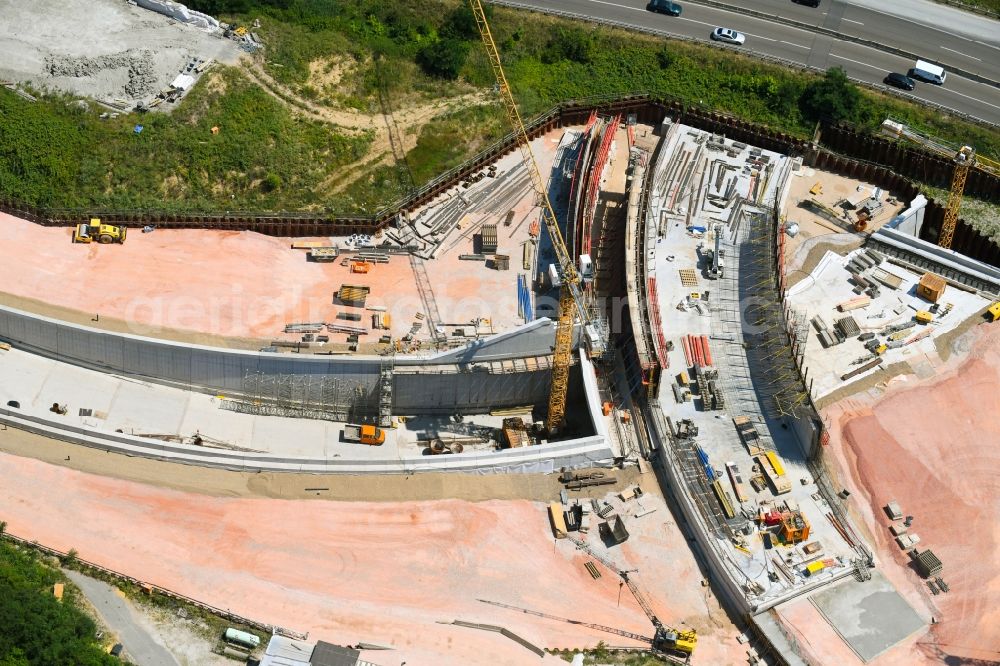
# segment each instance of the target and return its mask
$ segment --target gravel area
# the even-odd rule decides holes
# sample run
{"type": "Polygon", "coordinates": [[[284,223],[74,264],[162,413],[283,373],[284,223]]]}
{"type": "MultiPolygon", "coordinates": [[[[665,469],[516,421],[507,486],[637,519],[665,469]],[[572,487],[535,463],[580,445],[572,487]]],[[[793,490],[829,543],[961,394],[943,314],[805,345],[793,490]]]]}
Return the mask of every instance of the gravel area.
{"type": "Polygon", "coordinates": [[[23,82],[37,89],[65,92],[131,108],[139,100],[147,101],[166,86],[194,60],[236,63],[240,52],[235,43],[223,37],[119,0],[36,0],[31,2],[0,0],[0,80],[23,82]]]}

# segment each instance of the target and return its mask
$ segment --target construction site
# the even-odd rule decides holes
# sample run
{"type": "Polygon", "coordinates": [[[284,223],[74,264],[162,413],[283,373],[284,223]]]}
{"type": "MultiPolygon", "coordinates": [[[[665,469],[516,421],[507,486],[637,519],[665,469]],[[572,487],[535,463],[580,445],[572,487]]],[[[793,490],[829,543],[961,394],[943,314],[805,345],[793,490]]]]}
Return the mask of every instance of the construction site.
{"type": "MultiPolygon", "coordinates": [[[[975,239],[958,218],[965,183],[1000,182],[1000,170],[967,146],[950,148],[888,119],[883,130],[951,170],[951,199],[942,208],[898,174],[726,118],[634,97],[575,106],[526,122],[519,115],[479,2],[472,3],[512,134],[375,220],[87,215],[58,219],[3,201],[1,263],[8,267],[0,299],[0,460],[9,532],[174,594],[266,621],[271,642],[236,641],[225,647],[261,665],[320,664],[343,644],[351,664],[428,663],[444,664],[562,662],[551,650],[608,648],[679,664],[932,664],[950,658],[988,661],[1000,635],[989,613],[999,605],[993,526],[978,512],[999,498],[989,473],[959,471],[997,436],[995,384],[1000,377],[1000,268],[960,251],[975,239]]],[[[178,29],[218,30],[196,16],[178,29]]]]}

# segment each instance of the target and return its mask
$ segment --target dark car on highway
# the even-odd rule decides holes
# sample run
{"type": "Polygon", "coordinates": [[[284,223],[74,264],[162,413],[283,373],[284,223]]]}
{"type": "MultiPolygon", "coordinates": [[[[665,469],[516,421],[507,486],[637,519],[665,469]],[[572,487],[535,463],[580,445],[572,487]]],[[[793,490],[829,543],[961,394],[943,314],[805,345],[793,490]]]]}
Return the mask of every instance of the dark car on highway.
{"type": "Polygon", "coordinates": [[[904,74],[898,73],[890,73],[884,78],[884,83],[895,87],[910,91],[914,90],[915,86],[914,80],[904,74]]]}
{"type": "Polygon", "coordinates": [[[682,9],[680,5],[670,0],[651,0],[646,8],[649,11],[665,14],[672,16],[681,16],[682,9]]]}
{"type": "Polygon", "coordinates": [[[820,0],[792,0],[796,3],[812,7],[818,7],[820,4],[820,0]]]}

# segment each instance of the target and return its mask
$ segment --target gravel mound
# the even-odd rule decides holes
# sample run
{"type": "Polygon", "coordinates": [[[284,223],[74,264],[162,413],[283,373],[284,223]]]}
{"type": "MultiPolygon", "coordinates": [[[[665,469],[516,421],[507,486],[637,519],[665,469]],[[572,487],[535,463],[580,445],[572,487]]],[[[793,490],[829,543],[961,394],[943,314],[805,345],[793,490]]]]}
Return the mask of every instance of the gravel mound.
{"type": "Polygon", "coordinates": [[[49,76],[81,78],[99,76],[106,71],[123,69],[127,69],[127,80],[122,91],[130,98],[139,98],[157,90],[157,77],[154,71],[153,53],[145,49],[129,49],[121,52],[94,57],[49,56],[45,58],[45,70],[49,76]]]}

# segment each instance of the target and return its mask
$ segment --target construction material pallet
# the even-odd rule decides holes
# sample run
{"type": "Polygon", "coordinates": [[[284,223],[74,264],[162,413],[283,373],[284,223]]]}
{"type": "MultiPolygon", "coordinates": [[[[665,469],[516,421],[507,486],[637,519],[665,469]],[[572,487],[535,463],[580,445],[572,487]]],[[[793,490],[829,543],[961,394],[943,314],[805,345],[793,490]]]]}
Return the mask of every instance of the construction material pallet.
{"type": "Polygon", "coordinates": [[[733,421],[739,436],[751,456],[756,456],[765,452],[759,433],[754,425],[747,416],[738,416],[733,418],[733,421]]]}
{"type": "Polygon", "coordinates": [[[679,269],[679,273],[681,282],[684,287],[696,287],[698,283],[697,275],[695,269],[679,269]]]}
{"type": "Polygon", "coordinates": [[[336,294],[336,298],[345,305],[356,307],[363,307],[367,296],[370,291],[369,287],[364,286],[346,285],[342,285],[336,294]]]}

